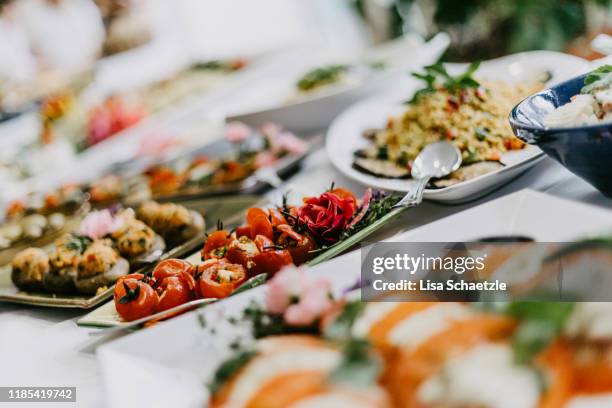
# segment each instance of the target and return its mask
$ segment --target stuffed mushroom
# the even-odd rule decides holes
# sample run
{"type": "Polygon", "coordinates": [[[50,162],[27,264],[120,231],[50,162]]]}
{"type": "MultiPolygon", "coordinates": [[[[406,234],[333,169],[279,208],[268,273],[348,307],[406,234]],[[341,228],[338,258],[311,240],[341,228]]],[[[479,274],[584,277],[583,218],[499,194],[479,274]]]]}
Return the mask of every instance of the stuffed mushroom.
{"type": "Polygon", "coordinates": [[[119,214],[123,219],[123,225],[110,235],[121,256],[127,259],[132,263],[148,263],[157,260],[161,255],[166,246],[164,240],[151,229],[151,228],[141,221],[136,219],[132,210],[125,210],[119,214]]]}
{"type": "Polygon", "coordinates": [[[175,246],[188,240],[196,236],[204,230],[204,220],[201,214],[189,210],[184,206],[172,203],[167,203],[161,204],[154,201],[149,201],[142,204],[137,211],[137,217],[159,234],[171,245],[175,246]]]}
{"type": "Polygon", "coordinates": [[[77,236],[68,235],[56,240],[54,249],[49,254],[50,271],[44,277],[43,282],[46,290],[53,293],[74,293],[76,289],[74,282],[77,276],[77,267],[84,249],[83,246],[87,244],[77,236]]]}
{"type": "Polygon", "coordinates": [[[113,247],[112,241],[107,239],[101,239],[95,241],[86,249],[78,263],[77,274],[75,281],[74,281],[77,291],[82,294],[93,295],[99,290],[99,288],[112,285],[119,277],[129,273],[129,265],[127,261],[119,256],[117,252],[113,247]]]}
{"type": "Polygon", "coordinates": [[[17,254],[13,260],[11,278],[13,282],[19,289],[29,291],[40,291],[44,289],[43,281],[45,275],[50,271],[50,263],[48,255],[44,250],[37,248],[27,248],[17,254]]]}

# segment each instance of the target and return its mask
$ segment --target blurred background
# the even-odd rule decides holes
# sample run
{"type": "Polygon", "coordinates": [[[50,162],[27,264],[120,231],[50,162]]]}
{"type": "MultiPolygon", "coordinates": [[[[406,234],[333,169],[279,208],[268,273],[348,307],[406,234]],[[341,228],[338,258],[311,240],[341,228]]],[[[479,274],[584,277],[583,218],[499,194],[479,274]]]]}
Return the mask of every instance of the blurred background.
{"type": "MultiPolygon", "coordinates": [[[[463,62],[488,59],[516,52],[538,49],[562,51],[592,60],[612,52],[611,41],[601,34],[611,33],[610,0],[173,0],[0,0],[0,207],[33,191],[50,190],[69,183],[82,183],[118,169],[122,164],[143,156],[153,156],[179,145],[186,149],[217,139],[226,119],[236,113],[267,112],[266,120],[275,120],[268,107],[285,107],[283,119],[301,122],[301,126],[285,126],[299,133],[311,120],[303,111],[291,113],[291,105],[310,96],[297,90],[298,79],[308,71],[326,64],[353,64],[368,74],[386,58],[390,69],[408,80],[410,71],[436,60],[463,62]]],[[[335,103],[335,110],[319,107],[317,125],[325,125],[344,108],[364,96],[356,94],[335,103]]],[[[385,84],[372,81],[372,87],[371,91],[381,91],[385,84]]],[[[401,93],[404,88],[396,84],[387,88],[401,93]]]]}
{"type": "Polygon", "coordinates": [[[354,0],[354,5],[366,22],[377,41],[411,32],[417,32],[427,37],[441,30],[451,34],[452,44],[446,55],[449,60],[458,61],[490,58],[516,52],[539,49],[565,51],[585,58],[594,59],[602,56],[588,46],[599,33],[610,33],[610,12],[611,2],[607,0],[462,0],[354,0]]]}

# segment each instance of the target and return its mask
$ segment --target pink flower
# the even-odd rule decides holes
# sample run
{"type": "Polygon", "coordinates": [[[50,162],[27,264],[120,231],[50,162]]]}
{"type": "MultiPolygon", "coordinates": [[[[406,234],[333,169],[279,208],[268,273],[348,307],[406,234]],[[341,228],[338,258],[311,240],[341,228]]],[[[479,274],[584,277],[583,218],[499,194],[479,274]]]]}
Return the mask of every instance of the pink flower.
{"type": "Polygon", "coordinates": [[[88,214],[83,220],[80,225],[79,234],[90,238],[93,240],[101,238],[115,231],[123,225],[123,219],[120,217],[113,216],[109,210],[105,209],[100,211],[94,211],[88,214]]]}
{"type": "Polygon", "coordinates": [[[279,135],[282,130],[281,126],[275,123],[269,122],[267,122],[260,127],[260,133],[269,138],[274,139],[279,135]]]}
{"type": "Polygon", "coordinates": [[[275,163],[277,160],[277,158],[275,154],[269,151],[263,151],[256,154],[254,163],[256,168],[260,169],[261,168],[268,167],[275,163]]]}
{"type": "Polygon", "coordinates": [[[300,139],[293,134],[288,132],[283,132],[276,137],[274,141],[274,146],[275,150],[283,151],[288,153],[295,154],[300,154],[305,152],[308,148],[308,144],[304,141],[300,139]]]}
{"type": "Polygon", "coordinates": [[[291,299],[295,296],[299,296],[301,287],[303,286],[304,280],[304,275],[302,270],[294,266],[287,266],[277,273],[270,281],[268,285],[268,290],[266,300],[266,304],[268,311],[274,314],[283,314],[284,312],[291,303],[291,299]]]}
{"type": "Polygon", "coordinates": [[[169,134],[161,133],[153,133],[140,140],[137,150],[137,155],[157,155],[162,153],[180,144],[177,138],[169,134]]]}
{"type": "Polygon", "coordinates": [[[231,122],[226,125],[225,132],[225,138],[232,143],[240,143],[244,141],[249,138],[249,136],[253,133],[250,127],[241,122],[231,122]]]}
{"type": "Polygon", "coordinates": [[[269,312],[278,315],[283,315],[286,323],[293,326],[309,326],[322,316],[332,305],[330,282],[324,278],[314,278],[307,275],[305,269],[292,266],[288,266],[276,274],[269,284],[266,300],[266,305],[269,312]]]}

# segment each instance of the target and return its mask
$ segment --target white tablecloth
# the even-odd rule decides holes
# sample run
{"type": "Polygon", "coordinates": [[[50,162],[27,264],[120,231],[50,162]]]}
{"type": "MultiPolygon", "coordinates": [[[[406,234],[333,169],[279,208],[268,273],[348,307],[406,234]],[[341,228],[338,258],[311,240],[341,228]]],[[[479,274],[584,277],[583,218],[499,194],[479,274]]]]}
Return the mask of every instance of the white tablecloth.
{"type": "MultiPolygon", "coordinates": [[[[78,406],[104,406],[102,379],[93,354],[81,350],[90,337],[89,333],[98,329],[76,327],[75,320],[85,312],[78,310],[50,309],[0,304],[0,386],[7,386],[77,386],[78,406]]],[[[401,231],[413,228],[520,189],[529,188],[557,196],[608,208],[612,207],[612,200],[605,197],[585,182],[574,176],[558,164],[547,158],[534,168],[499,190],[475,202],[454,206],[450,206],[427,202],[409,211],[378,233],[375,239],[383,239],[401,231]]],[[[311,156],[304,164],[304,169],[290,181],[296,191],[319,191],[327,187],[333,179],[337,185],[347,186],[357,191],[364,188],[341,176],[328,161],[325,152],[322,148],[311,156]]]]}

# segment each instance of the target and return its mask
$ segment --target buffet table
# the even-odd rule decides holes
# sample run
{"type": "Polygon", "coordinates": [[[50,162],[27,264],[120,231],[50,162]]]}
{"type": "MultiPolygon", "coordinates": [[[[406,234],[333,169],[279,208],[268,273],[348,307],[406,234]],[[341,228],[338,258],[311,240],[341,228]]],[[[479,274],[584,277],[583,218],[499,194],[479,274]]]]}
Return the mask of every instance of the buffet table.
{"type": "MultiPolygon", "coordinates": [[[[59,386],[77,386],[78,406],[104,406],[103,384],[95,354],[88,350],[83,350],[91,338],[90,334],[100,329],[78,327],[75,322],[85,312],[80,310],[39,308],[24,306],[1,304],[0,309],[0,358],[3,367],[11,367],[10,372],[0,369],[0,383],[4,385],[59,386]]],[[[612,202],[592,187],[547,157],[535,167],[504,187],[476,201],[465,204],[450,206],[427,202],[409,211],[380,231],[371,239],[382,240],[400,232],[414,228],[521,189],[532,189],[556,196],[602,207],[609,208],[612,202]]],[[[344,185],[358,192],[364,188],[341,176],[328,161],[324,149],[319,149],[307,159],[302,170],[290,180],[284,190],[319,191],[327,187],[330,179],[335,180],[337,185],[344,185]]]]}

